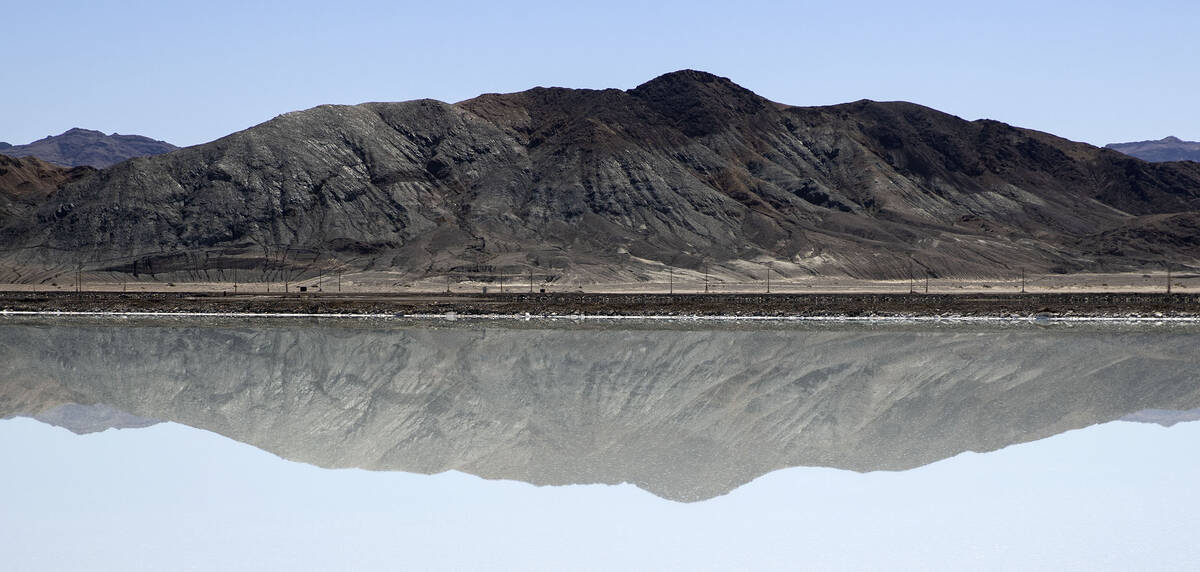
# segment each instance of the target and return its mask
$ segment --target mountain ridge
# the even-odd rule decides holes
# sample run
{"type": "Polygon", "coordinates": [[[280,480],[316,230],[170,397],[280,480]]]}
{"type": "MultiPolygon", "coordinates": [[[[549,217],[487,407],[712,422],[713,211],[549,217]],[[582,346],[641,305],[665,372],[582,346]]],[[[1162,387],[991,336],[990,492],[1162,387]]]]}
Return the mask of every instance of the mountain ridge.
{"type": "Polygon", "coordinates": [[[196,279],[233,270],[304,277],[337,269],[388,269],[406,281],[474,272],[535,272],[582,282],[647,281],[668,268],[697,272],[709,265],[732,276],[755,276],[767,262],[782,276],[835,275],[890,279],[908,277],[912,266],[933,276],[1001,276],[1018,272],[1128,271],[1169,259],[1180,265],[1200,265],[1200,249],[1189,234],[1200,218],[1200,164],[1151,164],[1108,150],[989,120],[969,121],[913,103],[862,101],[832,106],[800,107],[774,103],[724,78],[686,69],[661,76],[630,90],[542,88],[507,94],[487,94],[453,104],[430,100],[320,107],[286,114],[204,145],[129,161],[63,186],[50,199],[0,223],[0,244],[20,250],[7,261],[35,281],[77,264],[112,273],[141,268],[160,276],[196,279]]]}

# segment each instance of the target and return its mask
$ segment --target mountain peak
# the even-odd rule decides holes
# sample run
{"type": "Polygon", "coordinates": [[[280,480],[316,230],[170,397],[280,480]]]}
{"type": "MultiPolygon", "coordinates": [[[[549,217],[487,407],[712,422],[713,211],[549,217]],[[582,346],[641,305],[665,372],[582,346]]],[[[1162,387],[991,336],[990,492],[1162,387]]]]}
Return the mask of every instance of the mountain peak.
{"type": "Polygon", "coordinates": [[[728,78],[719,76],[705,71],[690,69],[684,69],[663,74],[638,86],[635,90],[650,87],[657,85],[666,85],[675,86],[685,84],[704,84],[715,83],[724,84],[730,86],[739,87],[728,78]]]}
{"type": "Polygon", "coordinates": [[[700,136],[712,134],[722,130],[740,116],[754,115],[766,109],[769,101],[726,78],[702,71],[687,69],[662,75],[629,91],[630,94],[642,100],[653,109],[673,122],[687,136],[700,136]]]}
{"type": "Polygon", "coordinates": [[[1161,140],[1162,142],[1171,143],[1182,143],[1183,141],[1177,137],[1175,136],[1167,136],[1161,140]]]}
{"type": "Polygon", "coordinates": [[[73,135],[79,135],[106,136],[102,131],[92,130],[75,127],[70,129],[69,129],[58,136],[59,137],[73,135]]]}

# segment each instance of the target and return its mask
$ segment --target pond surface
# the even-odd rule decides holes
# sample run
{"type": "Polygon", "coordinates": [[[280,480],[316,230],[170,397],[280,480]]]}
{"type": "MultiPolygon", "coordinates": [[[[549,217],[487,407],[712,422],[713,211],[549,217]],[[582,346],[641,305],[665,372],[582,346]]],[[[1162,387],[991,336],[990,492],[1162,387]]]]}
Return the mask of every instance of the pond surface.
{"type": "Polygon", "coordinates": [[[465,321],[0,318],[0,423],[6,502],[0,514],[0,550],[13,570],[644,569],[1079,569],[1188,569],[1200,556],[1193,534],[1200,524],[1200,403],[1200,328],[1177,325],[886,325],[710,324],[465,321]]]}

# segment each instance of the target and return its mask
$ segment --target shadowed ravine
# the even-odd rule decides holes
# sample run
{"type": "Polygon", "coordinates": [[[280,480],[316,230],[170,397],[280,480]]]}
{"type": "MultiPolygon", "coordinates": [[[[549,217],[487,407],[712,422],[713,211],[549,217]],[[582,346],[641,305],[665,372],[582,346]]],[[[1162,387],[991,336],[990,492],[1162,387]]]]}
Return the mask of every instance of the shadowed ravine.
{"type": "Polygon", "coordinates": [[[1200,407],[1199,331],[1172,329],[1068,328],[802,329],[570,329],[549,324],[425,326],[395,323],[269,322],[253,327],[189,320],[124,323],[11,320],[0,322],[0,417],[63,413],[63,403],[100,404],[140,418],[167,420],[216,432],[293,460],[323,466],[434,473],[449,470],[545,485],[630,482],[668,500],[697,501],[724,494],[770,471],[792,466],[826,466],[858,471],[907,470],[967,451],[988,451],[1119,418],[1144,409],[1185,410],[1200,407]]]}

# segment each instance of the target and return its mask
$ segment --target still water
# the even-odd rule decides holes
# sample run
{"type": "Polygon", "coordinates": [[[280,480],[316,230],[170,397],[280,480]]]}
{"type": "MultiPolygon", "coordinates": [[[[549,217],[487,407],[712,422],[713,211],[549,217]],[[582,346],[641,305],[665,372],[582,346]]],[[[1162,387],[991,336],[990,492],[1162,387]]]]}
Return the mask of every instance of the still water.
{"type": "Polygon", "coordinates": [[[802,325],[790,324],[673,325],[631,322],[607,326],[567,322],[437,322],[177,319],[5,319],[0,324],[0,426],[5,501],[0,511],[0,547],[7,570],[511,569],[516,570],[707,569],[1190,570],[1200,561],[1200,491],[1200,373],[1200,328],[1174,325],[802,325]]]}

